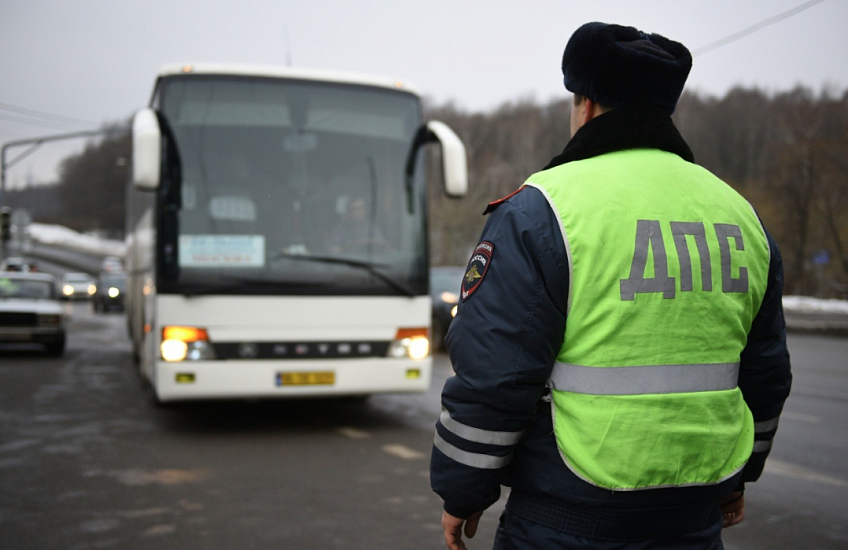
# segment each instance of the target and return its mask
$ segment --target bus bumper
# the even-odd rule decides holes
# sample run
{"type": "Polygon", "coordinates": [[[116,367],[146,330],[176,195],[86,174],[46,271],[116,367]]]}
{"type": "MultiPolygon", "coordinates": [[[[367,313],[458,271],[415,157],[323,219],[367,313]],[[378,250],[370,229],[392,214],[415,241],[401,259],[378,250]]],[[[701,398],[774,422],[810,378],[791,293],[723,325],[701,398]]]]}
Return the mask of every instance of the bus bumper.
{"type": "Polygon", "coordinates": [[[429,389],[432,367],[432,358],[419,360],[375,358],[371,357],[344,361],[284,361],[266,360],[262,361],[236,360],[187,361],[174,363],[157,360],[155,373],[157,398],[162,402],[213,399],[251,399],[346,396],[380,393],[423,393],[429,389]]]}

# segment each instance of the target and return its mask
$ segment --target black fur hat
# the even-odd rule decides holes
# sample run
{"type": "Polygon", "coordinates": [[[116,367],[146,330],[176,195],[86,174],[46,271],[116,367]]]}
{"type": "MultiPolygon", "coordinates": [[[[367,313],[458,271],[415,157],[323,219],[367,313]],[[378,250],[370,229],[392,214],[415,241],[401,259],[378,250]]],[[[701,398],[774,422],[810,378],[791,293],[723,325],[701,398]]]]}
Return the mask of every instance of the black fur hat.
{"type": "Polygon", "coordinates": [[[647,34],[632,27],[594,22],[585,24],[576,30],[566,46],[562,62],[565,87],[571,92],[585,96],[603,105],[615,108],[630,105],[645,105],[662,109],[669,114],[673,113],[692,65],[692,58],[688,49],[683,45],[656,34],[647,34]]]}

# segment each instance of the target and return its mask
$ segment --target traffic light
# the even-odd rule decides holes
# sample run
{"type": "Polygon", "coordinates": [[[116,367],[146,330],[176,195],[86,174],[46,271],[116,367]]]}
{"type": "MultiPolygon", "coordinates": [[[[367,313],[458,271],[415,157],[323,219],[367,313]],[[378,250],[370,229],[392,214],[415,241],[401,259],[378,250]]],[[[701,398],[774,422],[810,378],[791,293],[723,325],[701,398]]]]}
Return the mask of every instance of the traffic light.
{"type": "Polygon", "coordinates": [[[0,207],[0,238],[4,243],[8,242],[11,236],[11,218],[12,210],[9,206],[0,207]]]}

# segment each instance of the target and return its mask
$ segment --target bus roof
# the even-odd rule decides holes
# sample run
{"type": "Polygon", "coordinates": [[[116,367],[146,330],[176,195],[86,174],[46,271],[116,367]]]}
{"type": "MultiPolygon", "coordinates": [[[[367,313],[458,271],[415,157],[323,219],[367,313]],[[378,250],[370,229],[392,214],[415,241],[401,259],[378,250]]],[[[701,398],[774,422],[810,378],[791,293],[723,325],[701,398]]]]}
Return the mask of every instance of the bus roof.
{"type": "Polygon", "coordinates": [[[189,74],[220,75],[249,76],[306,80],[380,87],[396,90],[418,95],[416,87],[408,82],[382,77],[343,72],[264,65],[211,63],[202,63],[198,64],[171,64],[161,67],[158,76],[162,77],[189,74]]]}

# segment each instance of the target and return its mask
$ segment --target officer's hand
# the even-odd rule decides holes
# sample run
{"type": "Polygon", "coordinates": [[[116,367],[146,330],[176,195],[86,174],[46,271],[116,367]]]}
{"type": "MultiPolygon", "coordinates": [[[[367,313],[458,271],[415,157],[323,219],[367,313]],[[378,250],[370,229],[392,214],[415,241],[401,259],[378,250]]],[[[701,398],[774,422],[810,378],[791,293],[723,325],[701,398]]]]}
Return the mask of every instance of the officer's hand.
{"type": "Polygon", "coordinates": [[[465,534],[470,540],[476,533],[479,520],[482,515],[483,511],[480,511],[473,514],[466,519],[458,518],[446,512],[443,512],[442,523],[446,544],[450,550],[467,550],[467,548],[462,540],[463,525],[465,534]]]}
{"type": "Polygon", "coordinates": [[[740,523],[744,520],[744,494],[740,491],[733,491],[719,502],[723,520],[723,528],[731,527],[740,523]]]}

